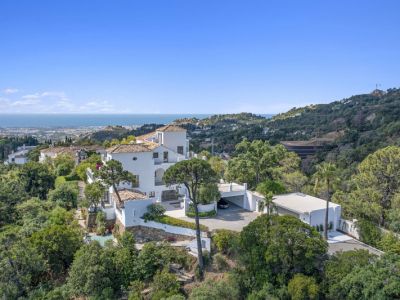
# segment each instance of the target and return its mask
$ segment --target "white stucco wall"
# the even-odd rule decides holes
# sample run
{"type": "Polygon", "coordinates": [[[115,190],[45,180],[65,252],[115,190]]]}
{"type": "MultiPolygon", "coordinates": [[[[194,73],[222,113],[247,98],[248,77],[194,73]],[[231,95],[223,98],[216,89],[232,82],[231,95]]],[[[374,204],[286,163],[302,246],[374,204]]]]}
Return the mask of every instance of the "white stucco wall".
{"type": "MultiPolygon", "coordinates": [[[[135,175],[139,175],[139,185],[137,189],[147,194],[154,190],[154,165],[153,161],[152,152],[141,152],[137,153],[112,153],[107,155],[107,160],[113,159],[119,161],[122,165],[124,169],[134,174],[135,175]],[[132,159],[136,156],[136,160],[132,159]]],[[[122,184],[121,187],[125,187],[129,188],[131,186],[126,184],[122,184]]]]}
{"type": "Polygon", "coordinates": [[[116,209],[116,216],[125,227],[131,227],[136,225],[137,224],[137,220],[141,220],[142,215],[147,212],[147,207],[153,203],[155,203],[155,199],[150,199],[126,201],[125,200],[124,206],[119,213],[118,209],[116,209]]]}
{"type": "MultiPolygon", "coordinates": [[[[308,224],[312,226],[323,225],[324,227],[325,219],[325,209],[321,209],[319,210],[311,211],[308,224]]],[[[332,222],[333,224],[333,230],[336,230],[338,225],[339,225],[339,221],[341,217],[341,214],[340,207],[335,207],[337,208],[330,207],[329,210],[328,223],[332,222]]]]}
{"type": "Polygon", "coordinates": [[[183,149],[183,153],[186,157],[187,155],[188,149],[187,144],[186,131],[172,132],[166,131],[168,132],[161,132],[162,135],[160,142],[162,144],[166,147],[174,151],[175,152],[177,152],[177,147],[182,145],[183,149]]]}

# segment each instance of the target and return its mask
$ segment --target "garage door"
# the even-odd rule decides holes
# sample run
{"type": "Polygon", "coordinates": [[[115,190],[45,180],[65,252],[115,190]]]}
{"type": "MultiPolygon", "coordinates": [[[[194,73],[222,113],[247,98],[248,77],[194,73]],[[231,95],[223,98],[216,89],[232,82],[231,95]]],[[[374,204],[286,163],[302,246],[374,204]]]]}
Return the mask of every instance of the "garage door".
{"type": "Polygon", "coordinates": [[[242,208],[244,208],[244,203],[243,196],[234,196],[232,197],[228,197],[222,198],[225,200],[238,206],[242,208]]]}

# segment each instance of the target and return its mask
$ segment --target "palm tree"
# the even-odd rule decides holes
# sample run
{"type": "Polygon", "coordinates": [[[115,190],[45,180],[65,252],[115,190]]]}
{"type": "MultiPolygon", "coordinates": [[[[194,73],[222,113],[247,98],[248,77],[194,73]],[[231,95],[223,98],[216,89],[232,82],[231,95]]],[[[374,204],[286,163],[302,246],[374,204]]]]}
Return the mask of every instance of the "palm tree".
{"type": "Polygon", "coordinates": [[[262,212],[263,212],[265,207],[267,207],[267,215],[271,215],[271,214],[274,209],[274,207],[273,196],[277,194],[281,194],[285,192],[285,187],[279,182],[277,181],[267,180],[263,182],[262,182],[258,185],[256,190],[264,196],[264,199],[259,202],[259,205],[258,210],[262,212]]]}
{"type": "Polygon", "coordinates": [[[325,162],[317,166],[317,170],[314,175],[315,179],[315,183],[314,190],[317,194],[318,189],[322,187],[325,188],[326,194],[326,206],[325,217],[324,236],[327,241],[328,237],[328,231],[329,209],[329,204],[333,188],[333,184],[337,181],[337,169],[335,165],[331,163],[325,162]]]}

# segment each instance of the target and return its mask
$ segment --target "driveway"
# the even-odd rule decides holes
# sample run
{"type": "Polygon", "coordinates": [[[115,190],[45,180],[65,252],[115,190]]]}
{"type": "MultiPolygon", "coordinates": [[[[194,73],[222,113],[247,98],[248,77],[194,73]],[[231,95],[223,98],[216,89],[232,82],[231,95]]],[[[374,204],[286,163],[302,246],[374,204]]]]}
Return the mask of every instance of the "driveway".
{"type": "MultiPolygon", "coordinates": [[[[255,212],[251,212],[243,209],[231,203],[228,209],[218,209],[217,216],[209,218],[200,219],[200,224],[207,226],[210,230],[221,229],[227,229],[240,232],[243,228],[260,215],[255,212]]],[[[166,214],[186,221],[194,223],[195,222],[194,218],[190,218],[185,216],[183,210],[167,211],[166,214]]]]}

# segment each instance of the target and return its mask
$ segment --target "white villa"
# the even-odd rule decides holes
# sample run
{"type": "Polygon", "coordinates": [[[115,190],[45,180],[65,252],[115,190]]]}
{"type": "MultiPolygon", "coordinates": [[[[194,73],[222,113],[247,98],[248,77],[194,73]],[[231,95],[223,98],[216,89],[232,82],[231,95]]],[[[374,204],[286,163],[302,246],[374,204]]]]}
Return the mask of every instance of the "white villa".
{"type": "MultiPolygon", "coordinates": [[[[141,218],[150,204],[158,202],[171,209],[184,210],[188,199],[183,199],[186,192],[184,187],[174,186],[166,186],[163,180],[163,175],[168,168],[178,162],[189,158],[189,145],[185,129],[175,125],[168,125],[158,129],[154,132],[137,137],[135,142],[128,144],[119,144],[106,149],[103,159],[104,163],[112,159],[121,162],[124,169],[129,171],[137,177],[136,184],[121,184],[118,188],[121,199],[120,204],[112,188],[105,194],[105,201],[106,205],[103,209],[106,213],[108,221],[115,219],[117,223],[125,228],[143,224],[141,218]]],[[[324,222],[326,207],[326,201],[321,199],[300,193],[287,194],[274,196],[273,200],[276,213],[284,215],[293,215],[304,222],[321,230],[321,226],[324,226],[324,222]]],[[[260,202],[264,199],[259,193],[248,190],[246,184],[226,183],[220,183],[219,190],[222,198],[231,203],[235,207],[239,207],[251,212],[258,212],[260,202]]],[[[339,204],[329,203],[329,229],[335,231],[339,226],[341,218],[341,208],[339,204]]],[[[87,173],[89,182],[95,181],[93,171],[89,169],[87,173]]],[[[215,202],[210,207],[215,210],[215,202]]]]}
{"type": "MultiPolygon", "coordinates": [[[[115,219],[121,225],[125,227],[131,227],[147,210],[147,206],[156,202],[177,201],[180,194],[185,192],[177,186],[167,187],[163,181],[163,176],[166,170],[171,166],[180,161],[188,159],[189,155],[189,145],[185,129],[174,125],[167,125],[156,130],[156,131],[136,138],[136,142],[129,144],[121,144],[113,146],[107,149],[103,157],[105,163],[112,159],[121,162],[124,169],[134,174],[137,180],[135,185],[129,184],[121,184],[118,190],[121,198],[122,203],[117,203],[117,197],[111,187],[106,196],[106,204],[105,211],[107,215],[107,219],[115,219]]],[[[95,180],[92,170],[88,170],[87,174],[89,183],[95,180]]]]}
{"type": "MultiPolygon", "coordinates": [[[[314,227],[319,227],[324,226],[326,206],[326,201],[322,199],[301,193],[288,193],[290,194],[277,195],[273,197],[274,208],[277,213],[281,215],[291,215],[314,227]]],[[[219,188],[222,198],[229,202],[249,211],[259,212],[259,202],[263,200],[263,196],[259,193],[248,190],[246,184],[242,185],[234,183],[225,183],[219,184],[219,188]]],[[[329,204],[329,215],[328,220],[330,228],[328,229],[334,231],[339,228],[341,221],[341,206],[335,203],[331,202],[329,204]]],[[[265,208],[263,212],[267,212],[265,208]]]]}
{"type": "Polygon", "coordinates": [[[10,155],[9,153],[7,160],[3,163],[8,164],[25,164],[28,160],[28,155],[29,151],[35,148],[37,146],[26,146],[24,145],[17,148],[17,151],[14,152],[14,150],[10,155]]]}

